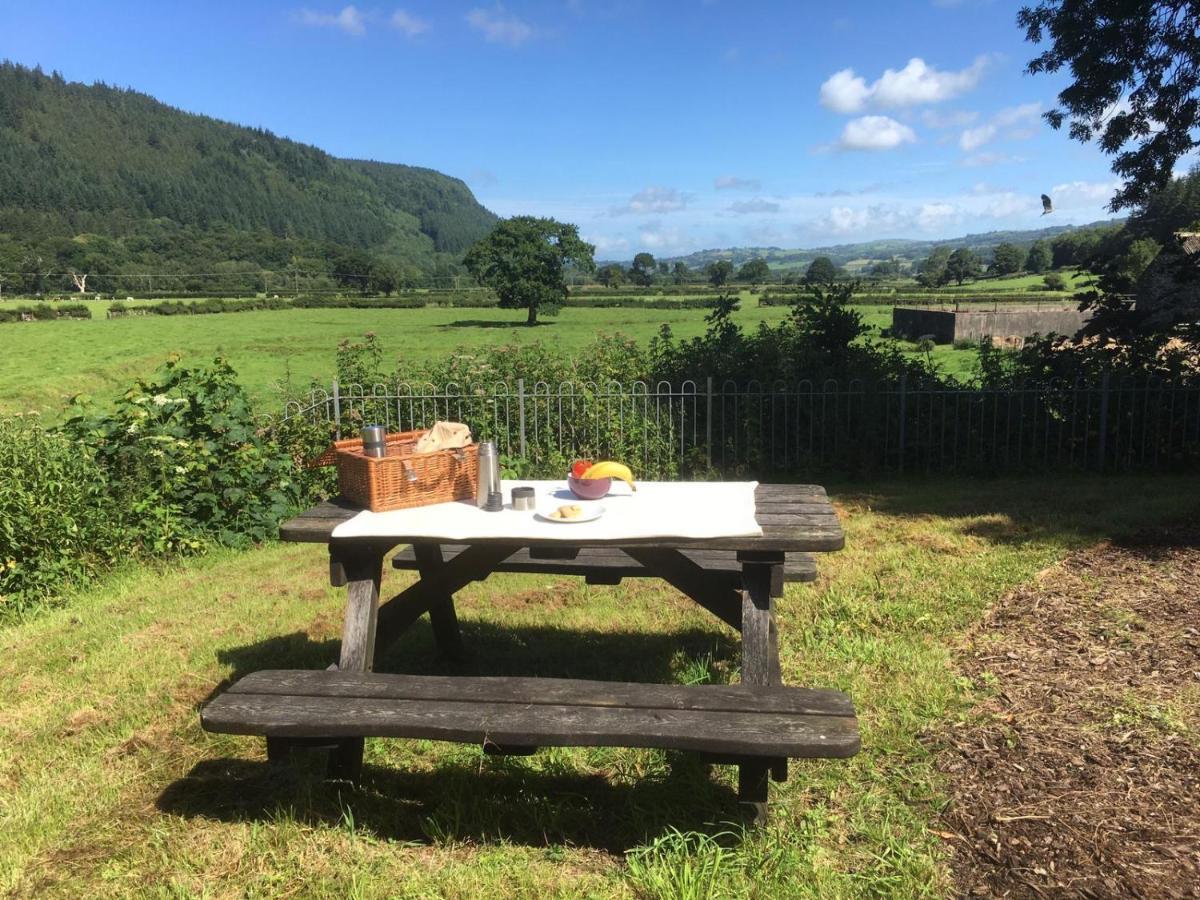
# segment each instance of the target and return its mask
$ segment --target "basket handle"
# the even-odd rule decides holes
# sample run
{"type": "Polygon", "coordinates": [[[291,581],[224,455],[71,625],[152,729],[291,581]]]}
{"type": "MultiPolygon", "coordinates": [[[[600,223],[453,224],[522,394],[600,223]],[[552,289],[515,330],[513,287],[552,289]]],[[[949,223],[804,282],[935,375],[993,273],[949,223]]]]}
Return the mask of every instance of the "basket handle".
{"type": "Polygon", "coordinates": [[[402,470],[408,482],[412,483],[418,481],[418,476],[413,467],[406,462],[401,463],[402,470]]]}

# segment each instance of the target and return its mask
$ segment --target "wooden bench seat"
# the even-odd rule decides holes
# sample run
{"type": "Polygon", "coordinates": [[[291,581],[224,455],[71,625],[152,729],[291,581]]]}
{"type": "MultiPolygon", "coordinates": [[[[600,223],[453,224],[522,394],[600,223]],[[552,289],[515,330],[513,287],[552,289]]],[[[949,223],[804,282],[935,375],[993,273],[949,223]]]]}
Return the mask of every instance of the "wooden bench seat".
{"type": "Polygon", "coordinates": [[[742,685],[669,685],[516,677],[445,677],[323,671],[261,671],[242,678],[202,709],[201,720],[205,730],[303,741],[322,738],[403,737],[480,744],[487,748],[533,748],[547,746],[621,746],[693,751],[735,759],[755,758],[848,757],[860,750],[857,722],[850,698],[840,691],[742,685]]]}
{"type": "MultiPolygon", "coordinates": [[[[652,574],[640,563],[617,547],[544,547],[521,548],[492,569],[501,572],[583,576],[590,584],[618,584],[623,578],[644,577],[652,574]]],[[[716,578],[740,582],[743,569],[735,551],[697,549],[682,551],[682,555],[716,578]]],[[[789,582],[810,582],[816,579],[817,571],[813,555],[805,553],[792,553],[787,555],[783,570],[783,580],[789,582]]],[[[417,570],[421,566],[412,547],[407,547],[392,556],[393,568],[405,570],[417,570]]],[[[448,562],[467,549],[466,545],[446,544],[441,547],[443,559],[448,562]]]]}

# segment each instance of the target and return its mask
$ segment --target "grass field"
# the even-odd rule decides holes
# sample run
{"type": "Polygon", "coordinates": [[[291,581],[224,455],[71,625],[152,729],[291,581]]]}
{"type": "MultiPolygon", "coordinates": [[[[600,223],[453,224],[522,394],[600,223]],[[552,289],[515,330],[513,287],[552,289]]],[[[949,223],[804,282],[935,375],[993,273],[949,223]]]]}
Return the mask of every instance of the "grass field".
{"type": "MultiPolygon", "coordinates": [[[[0,325],[5,351],[0,357],[0,412],[55,410],[71,394],[86,393],[103,399],[123,389],[133,377],[147,376],[173,352],[199,364],[220,353],[230,358],[242,381],[264,408],[274,408],[279,387],[289,380],[300,388],[315,378],[328,385],[334,370],[335,348],[340,340],[376,332],[390,360],[423,360],[444,356],[456,348],[544,341],[568,352],[580,349],[604,333],[620,333],[646,344],[665,322],[682,338],[704,331],[705,310],[602,309],[570,308],[536,328],[525,328],[521,311],[446,308],[361,310],[347,309],[266,311],[197,316],[152,316],[109,320],[103,317],[107,304],[97,303],[93,320],[0,325]]],[[[736,320],[749,331],[761,322],[778,323],[789,313],[786,307],[759,308],[747,292],[736,320]]],[[[939,346],[933,357],[951,374],[969,373],[974,354],[939,346]]],[[[889,306],[864,306],[859,309],[875,329],[891,324],[889,306]]]]}
{"type": "MultiPolygon", "coordinates": [[[[962,285],[962,289],[987,293],[995,293],[1007,291],[1036,291],[1044,288],[1044,275],[1031,275],[985,279],[968,282],[962,285]]],[[[1064,269],[1059,272],[1065,280],[1068,291],[1082,290],[1091,278],[1090,273],[1076,270],[1064,269]]]]}
{"type": "MultiPolygon", "coordinates": [[[[782,669],[787,682],[845,688],[859,706],[864,750],[852,760],[795,763],[789,782],[772,788],[772,824],[746,836],[722,822],[736,813],[732,771],[653,751],[570,749],[509,758],[485,757],[477,748],[420,741],[368,741],[366,779],[358,789],[267,768],[260,740],[203,733],[196,709],[223,679],[274,665],[319,668],[336,659],[342,597],[326,585],[327,561],[322,547],[278,544],[247,553],[220,553],[154,570],[128,570],[70,599],[70,604],[0,631],[0,822],[0,894],[46,897],[119,896],[771,897],[946,896],[953,892],[937,818],[945,796],[928,736],[951,726],[990,683],[966,681],[955,667],[955,649],[989,604],[1074,549],[1194,509],[1200,479],[1162,478],[949,480],[831,489],[847,531],[847,550],[821,557],[817,584],[790,586],[780,604],[782,669]]],[[[650,582],[591,588],[569,579],[499,576],[462,591],[458,606],[474,671],[686,682],[735,680],[739,663],[736,635],[673,592],[650,582]]],[[[444,672],[423,622],[376,663],[383,671],[444,672]]],[[[410,574],[387,572],[386,590],[409,583],[410,574]]],[[[1120,731],[1156,727],[1140,719],[1120,731]]]]}

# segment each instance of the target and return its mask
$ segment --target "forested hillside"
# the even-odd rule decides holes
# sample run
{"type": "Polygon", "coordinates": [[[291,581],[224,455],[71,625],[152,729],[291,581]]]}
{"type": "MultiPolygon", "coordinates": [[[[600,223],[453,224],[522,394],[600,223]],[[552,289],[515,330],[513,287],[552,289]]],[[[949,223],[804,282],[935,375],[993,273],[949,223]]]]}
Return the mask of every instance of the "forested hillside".
{"type": "Polygon", "coordinates": [[[291,266],[293,277],[375,265],[386,278],[453,269],[465,248],[489,231],[497,217],[482,207],[462,181],[425,169],[387,163],[337,159],[318,149],[265,132],[173,109],[144,94],[99,84],[87,86],[10,63],[0,63],[0,271],[15,273],[33,274],[92,269],[95,274],[201,270],[218,265],[277,269],[291,266]]]}

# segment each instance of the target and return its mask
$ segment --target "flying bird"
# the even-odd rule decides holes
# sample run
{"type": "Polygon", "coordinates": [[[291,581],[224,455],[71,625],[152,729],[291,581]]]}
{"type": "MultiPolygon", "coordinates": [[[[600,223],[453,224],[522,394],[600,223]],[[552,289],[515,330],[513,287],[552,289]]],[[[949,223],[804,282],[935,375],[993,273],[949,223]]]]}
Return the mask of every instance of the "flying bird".
{"type": "Polygon", "coordinates": [[[1053,212],[1052,202],[1050,196],[1043,193],[1041,197],[1043,208],[1042,216],[1053,212]]]}

